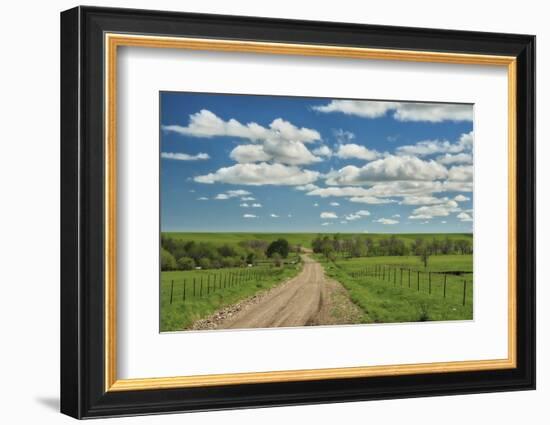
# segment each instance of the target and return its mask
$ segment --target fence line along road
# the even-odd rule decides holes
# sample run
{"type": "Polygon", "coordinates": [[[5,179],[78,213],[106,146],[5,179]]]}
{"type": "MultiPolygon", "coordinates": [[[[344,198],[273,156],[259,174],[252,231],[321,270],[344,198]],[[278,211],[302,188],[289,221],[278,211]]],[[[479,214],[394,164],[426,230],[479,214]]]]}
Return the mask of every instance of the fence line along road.
{"type": "Polygon", "coordinates": [[[404,288],[415,289],[421,293],[421,282],[425,283],[424,287],[430,296],[434,293],[433,287],[437,284],[437,277],[442,276],[439,282],[441,285],[441,294],[443,298],[447,298],[449,285],[460,286],[462,298],[462,306],[466,305],[467,295],[467,280],[462,278],[455,277],[455,275],[448,272],[424,272],[405,267],[399,266],[379,265],[366,266],[363,270],[349,272],[338,266],[342,270],[343,270],[351,277],[355,279],[360,279],[364,277],[370,277],[404,288]],[[405,279],[406,285],[403,284],[405,279]]]}
{"type": "MultiPolygon", "coordinates": [[[[267,274],[268,270],[264,269],[260,270],[244,269],[238,271],[200,274],[200,277],[196,276],[180,279],[166,279],[162,282],[169,282],[169,292],[164,294],[169,298],[169,304],[171,305],[179,299],[183,302],[191,298],[200,298],[207,297],[211,294],[219,292],[231,288],[238,287],[247,282],[259,280],[267,274]]],[[[163,284],[162,291],[166,292],[163,284]]]]}

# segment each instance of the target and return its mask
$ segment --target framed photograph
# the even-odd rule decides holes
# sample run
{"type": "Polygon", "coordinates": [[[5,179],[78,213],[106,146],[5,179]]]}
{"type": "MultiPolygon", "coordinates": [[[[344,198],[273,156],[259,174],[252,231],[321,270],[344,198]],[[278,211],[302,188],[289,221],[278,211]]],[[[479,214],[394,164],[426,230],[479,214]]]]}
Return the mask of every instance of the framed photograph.
{"type": "Polygon", "coordinates": [[[535,36],[119,9],[79,7],[61,13],[61,161],[62,165],[61,412],[81,418],[533,389],[535,385],[535,36]]]}

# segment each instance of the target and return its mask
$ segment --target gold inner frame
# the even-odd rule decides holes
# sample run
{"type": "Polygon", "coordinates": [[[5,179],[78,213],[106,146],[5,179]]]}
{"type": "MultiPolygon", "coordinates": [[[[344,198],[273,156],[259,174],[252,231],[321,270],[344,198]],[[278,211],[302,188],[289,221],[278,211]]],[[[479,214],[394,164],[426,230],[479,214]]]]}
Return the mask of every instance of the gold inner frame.
{"type": "Polygon", "coordinates": [[[261,383],[416,374],[421,373],[443,373],[465,371],[477,371],[515,368],[517,364],[516,351],[516,251],[516,83],[516,57],[366,48],[224,40],[151,36],[107,33],[105,39],[105,186],[105,391],[121,391],[261,383]],[[360,59],[393,60],[408,62],[428,62],[458,64],[503,66],[507,68],[508,76],[508,357],[504,359],[354,367],[205,375],[128,379],[118,379],[116,369],[117,356],[116,293],[116,234],[117,182],[116,178],[117,68],[117,48],[121,46],[238,52],[269,54],[336,57],[360,59]]]}

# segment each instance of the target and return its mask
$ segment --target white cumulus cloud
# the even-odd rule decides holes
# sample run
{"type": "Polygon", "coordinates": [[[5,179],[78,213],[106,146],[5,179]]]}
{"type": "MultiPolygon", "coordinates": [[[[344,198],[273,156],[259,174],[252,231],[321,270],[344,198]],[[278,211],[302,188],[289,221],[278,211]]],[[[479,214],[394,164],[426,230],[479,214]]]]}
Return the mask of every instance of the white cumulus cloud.
{"type": "Polygon", "coordinates": [[[401,146],[396,149],[396,152],[401,155],[411,155],[426,156],[436,154],[449,154],[449,156],[438,157],[438,161],[442,163],[456,161],[457,158],[464,160],[467,159],[471,161],[471,156],[456,156],[450,154],[458,154],[463,152],[472,150],[473,142],[473,131],[462,134],[457,142],[453,143],[447,140],[429,140],[421,141],[413,145],[407,145],[401,146]]]}
{"type": "Polygon", "coordinates": [[[346,166],[329,174],[326,182],[330,185],[357,185],[375,182],[392,181],[429,181],[447,178],[447,169],[442,165],[432,160],[426,161],[413,156],[402,156],[388,155],[387,157],[370,162],[362,167],[358,167],[351,165],[346,166]]]}
{"type": "Polygon", "coordinates": [[[364,146],[352,143],[350,144],[343,144],[339,145],[337,150],[335,154],[338,158],[345,159],[359,159],[369,161],[373,160],[379,157],[380,155],[379,153],[373,150],[370,150],[364,146]]]}
{"type": "Polygon", "coordinates": [[[443,198],[439,198],[432,196],[407,196],[399,203],[405,205],[429,205],[440,204],[448,201],[447,197],[443,198]]]}
{"type": "Polygon", "coordinates": [[[455,201],[460,202],[464,202],[470,200],[470,198],[465,196],[461,194],[460,194],[454,197],[454,199],[455,201]]]}
{"type": "Polygon", "coordinates": [[[211,157],[206,153],[200,153],[196,155],[192,155],[183,153],[163,152],[161,154],[161,158],[166,159],[185,161],[207,160],[211,157]]]}
{"type": "Polygon", "coordinates": [[[313,129],[303,128],[298,128],[291,123],[280,118],[273,120],[268,129],[254,122],[243,124],[236,120],[232,119],[225,121],[212,112],[206,109],[203,109],[189,116],[189,123],[187,126],[173,125],[163,125],[162,130],[169,132],[173,132],[184,135],[205,138],[220,136],[234,137],[246,139],[254,142],[274,137],[290,140],[300,141],[308,143],[320,140],[320,133],[313,129]]]}
{"type": "Polygon", "coordinates": [[[263,144],[263,152],[270,157],[274,162],[292,165],[300,165],[309,164],[322,161],[320,157],[313,155],[303,143],[299,141],[279,139],[274,138],[265,140],[263,144]]]}
{"type": "MultiPolygon", "coordinates": [[[[246,195],[250,195],[250,192],[249,192],[245,190],[238,189],[240,190],[227,190],[226,192],[218,194],[214,199],[221,200],[226,200],[232,198],[241,197],[246,195]]],[[[245,198],[241,198],[242,201],[245,198]]]]}
{"type": "Polygon", "coordinates": [[[259,164],[248,163],[244,164],[236,164],[232,166],[220,168],[215,172],[200,176],[196,176],[193,180],[199,183],[205,183],[210,184],[218,182],[223,183],[258,186],[261,185],[293,185],[291,186],[305,185],[313,182],[319,178],[319,172],[281,164],[257,163],[259,164]]]}
{"type": "Polygon", "coordinates": [[[449,177],[448,175],[450,181],[467,182],[473,182],[473,166],[453,166],[449,171],[449,177]]]}
{"type": "Polygon", "coordinates": [[[323,212],[320,214],[320,218],[329,219],[334,219],[338,218],[337,214],[333,212],[323,212]]]}
{"type": "Polygon", "coordinates": [[[460,211],[457,202],[453,200],[450,200],[445,203],[441,204],[425,206],[420,207],[415,209],[408,219],[430,219],[434,217],[445,217],[454,212],[460,211]]]}
{"type": "Polygon", "coordinates": [[[391,225],[398,224],[399,222],[398,220],[385,218],[381,218],[373,221],[379,223],[386,225],[391,225]]]}
{"type": "Polygon", "coordinates": [[[360,218],[370,216],[370,212],[366,210],[360,210],[356,212],[351,214],[349,214],[344,216],[345,220],[350,221],[352,221],[360,219],[360,218]]]}
{"type": "Polygon", "coordinates": [[[457,214],[457,217],[460,221],[465,222],[469,222],[473,221],[472,217],[468,214],[464,212],[460,212],[462,213],[457,214]]]}
{"type": "Polygon", "coordinates": [[[328,146],[324,145],[312,150],[312,153],[316,155],[321,156],[329,157],[332,155],[332,151],[328,146]]]}
{"type": "Polygon", "coordinates": [[[446,153],[445,155],[437,157],[436,161],[444,165],[459,164],[470,164],[473,162],[473,158],[471,154],[467,153],[463,153],[453,154],[446,153]]]}
{"type": "Polygon", "coordinates": [[[332,113],[337,112],[371,119],[385,116],[388,112],[393,111],[393,118],[399,121],[421,121],[432,122],[455,121],[473,121],[473,105],[424,103],[412,102],[409,103],[361,100],[333,100],[327,104],[319,106],[314,106],[313,109],[319,112],[326,113],[332,113]]]}
{"type": "Polygon", "coordinates": [[[230,158],[231,158],[240,163],[259,162],[264,162],[270,160],[272,157],[266,153],[265,153],[262,145],[240,145],[235,147],[230,154],[230,158]]]}

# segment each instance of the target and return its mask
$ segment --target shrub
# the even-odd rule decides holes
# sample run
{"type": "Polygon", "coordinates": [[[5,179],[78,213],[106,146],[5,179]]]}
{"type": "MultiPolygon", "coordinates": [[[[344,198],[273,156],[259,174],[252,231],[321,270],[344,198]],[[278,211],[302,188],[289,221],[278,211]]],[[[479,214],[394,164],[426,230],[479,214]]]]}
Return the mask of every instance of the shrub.
{"type": "Polygon", "coordinates": [[[282,264],[282,256],[277,252],[276,252],[272,254],[271,258],[273,259],[275,266],[280,267],[282,264]]]}
{"type": "Polygon", "coordinates": [[[195,267],[195,262],[192,258],[188,257],[182,257],[177,260],[178,269],[181,270],[193,270],[195,267]]]}
{"type": "Polygon", "coordinates": [[[246,262],[248,264],[254,265],[256,262],[256,257],[255,253],[251,252],[247,255],[246,262]]]}
{"type": "Polygon", "coordinates": [[[173,255],[165,249],[161,247],[161,269],[162,271],[166,271],[175,270],[177,266],[176,261],[173,255]]]}
{"type": "Polygon", "coordinates": [[[212,263],[210,259],[205,257],[199,259],[198,264],[201,268],[202,269],[210,269],[212,265],[212,263]]]}
{"type": "Polygon", "coordinates": [[[230,268],[235,266],[235,262],[234,262],[233,258],[229,257],[225,257],[221,259],[221,263],[222,267],[226,268],[230,268]]]}

